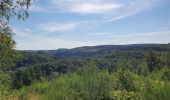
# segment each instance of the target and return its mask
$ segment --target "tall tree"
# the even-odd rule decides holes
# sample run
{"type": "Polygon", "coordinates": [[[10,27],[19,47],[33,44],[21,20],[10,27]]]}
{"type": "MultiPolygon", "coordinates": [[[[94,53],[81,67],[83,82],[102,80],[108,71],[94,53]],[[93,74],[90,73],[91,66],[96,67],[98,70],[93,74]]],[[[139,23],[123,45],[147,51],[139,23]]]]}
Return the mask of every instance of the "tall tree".
{"type": "Polygon", "coordinates": [[[158,64],[159,63],[157,59],[158,59],[157,52],[153,51],[154,50],[149,50],[146,54],[146,58],[148,69],[150,72],[157,68],[158,64]]]}
{"type": "Polygon", "coordinates": [[[170,69],[170,51],[168,51],[167,54],[167,65],[170,69]]]}
{"type": "Polygon", "coordinates": [[[13,61],[14,60],[12,60],[15,55],[14,50],[13,50],[15,46],[15,42],[12,36],[13,36],[12,28],[9,25],[9,21],[13,16],[17,16],[19,20],[25,20],[28,16],[29,15],[27,9],[28,11],[28,9],[31,4],[32,0],[0,0],[0,69],[4,71],[6,70],[6,68],[11,66],[13,61]]]}

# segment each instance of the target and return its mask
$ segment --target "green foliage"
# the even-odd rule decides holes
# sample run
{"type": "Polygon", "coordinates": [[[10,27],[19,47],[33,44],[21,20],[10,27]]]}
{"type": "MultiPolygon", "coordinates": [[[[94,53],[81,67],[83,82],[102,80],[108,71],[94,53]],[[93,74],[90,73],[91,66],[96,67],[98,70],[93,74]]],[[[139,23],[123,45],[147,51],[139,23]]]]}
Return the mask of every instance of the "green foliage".
{"type": "Polygon", "coordinates": [[[143,91],[144,95],[144,98],[147,100],[169,100],[170,96],[170,83],[168,82],[161,81],[155,80],[153,80],[149,79],[151,80],[146,80],[144,90],[143,89],[144,93],[143,91]]]}
{"type": "Polygon", "coordinates": [[[114,91],[110,93],[111,99],[116,100],[143,100],[141,94],[136,92],[133,92],[125,90],[118,90],[114,91]]]}
{"type": "Polygon", "coordinates": [[[167,65],[166,59],[167,61],[166,53],[162,52],[158,52],[153,50],[149,50],[146,54],[146,60],[149,71],[152,72],[152,71],[161,69],[162,67],[167,65]]]}
{"type": "Polygon", "coordinates": [[[130,63],[126,61],[119,61],[117,64],[116,71],[118,79],[118,84],[119,84],[118,88],[121,89],[125,89],[129,91],[135,91],[136,90],[133,84],[133,79],[129,69],[130,69],[130,63]]]}
{"type": "Polygon", "coordinates": [[[8,74],[1,71],[0,72],[0,100],[3,100],[10,99],[12,95],[12,92],[10,87],[11,83],[11,76],[8,74]]]}
{"type": "Polygon", "coordinates": [[[32,80],[30,75],[28,71],[26,71],[18,70],[15,75],[13,79],[13,87],[14,87],[18,89],[22,87],[24,85],[29,86],[30,85],[32,80]]]}
{"type": "Polygon", "coordinates": [[[31,5],[31,1],[33,0],[1,0],[0,3],[0,11],[1,21],[11,20],[9,19],[13,16],[16,16],[20,19],[24,19],[28,17],[28,13],[27,10],[30,5],[31,5]]]}
{"type": "Polygon", "coordinates": [[[167,54],[167,65],[170,69],[170,51],[168,51],[167,54]]]}
{"type": "MultiPolygon", "coordinates": [[[[48,100],[57,100],[55,99],[63,100],[67,99],[72,100],[78,99],[87,100],[107,100],[118,99],[122,100],[127,99],[141,100],[145,99],[152,100],[167,99],[169,95],[169,75],[168,56],[167,58],[168,51],[160,51],[156,49],[158,51],[152,51],[153,54],[149,55],[147,59],[152,59],[154,62],[153,67],[149,68],[147,60],[144,56],[148,50],[138,49],[126,50],[126,49],[111,53],[103,54],[99,56],[94,56],[87,58],[79,57],[80,59],[69,57],[63,58],[59,58],[54,55],[50,55],[44,54],[38,51],[30,51],[16,52],[20,54],[19,59],[16,64],[13,68],[5,71],[9,73],[2,73],[1,81],[0,87],[3,87],[5,91],[1,92],[1,96],[3,93],[3,97],[10,97],[10,95],[25,100],[31,97],[37,96],[43,99],[48,100]],[[4,79],[9,78],[9,81],[4,79]]],[[[87,52],[97,52],[97,49],[93,49],[92,51],[90,50],[87,52]]]]}
{"type": "Polygon", "coordinates": [[[106,70],[101,69],[103,70],[97,68],[95,62],[91,61],[88,62],[90,63],[87,63],[81,68],[74,72],[68,72],[64,74],[61,74],[55,78],[53,80],[49,81],[45,79],[45,81],[34,82],[31,86],[26,88],[26,87],[20,89],[19,92],[18,96],[21,98],[27,99],[29,94],[39,94],[41,100],[57,100],[55,99],[64,100],[77,100],[75,99],[82,100],[116,100],[167,100],[169,99],[170,91],[170,85],[168,81],[166,79],[165,81],[161,79],[161,74],[159,73],[165,73],[163,72],[167,70],[165,69],[164,69],[150,73],[149,72],[147,76],[140,75],[130,70],[130,63],[126,61],[120,61],[117,65],[117,66],[116,70],[112,73],[111,73],[106,70]]]}
{"type": "Polygon", "coordinates": [[[165,70],[164,68],[161,75],[161,79],[165,81],[170,81],[170,69],[169,68],[165,68],[165,70]]]}
{"type": "MultiPolygon", "coordinates": [[[[153,57],[155,64],[152,71],[147,64],[145,57],[140,59],[135,57],[132,53],[128,54],[125,50],[122,55],[121,51],[117,56],[116,54],[112,55],[104,55],[100,57],[96,58],[96,57],[89,59],[77,59],[69,58],[61,59],[50,56],[42,54],[32,53],[24,53],[24,55],[21,59],[18,64],[19,66],[15,68],[13,86],[15,82],[17,83],[14,87],[20,86],[19,92],[20,94],[18,96],[25,99],[29,98],[29,95],[32,94],[39,95],[40,99],[45,100],[57,100],[55,99],[64,100],[73,100],[77,99],[84,100],[110,100],[114,99],[123,100],[125,99],[130,100],[168,100],[169,96],[169,69],[168,65],[166,61],[167,60],[166,56],[167,52],[152,52],[154,56],[153,57]],[[130,56],[128,60],[128,56],[130,56]]],[[[144,57],[145,52],[142,54],[144,57]]]]}
{"type": "Polygon", "coordinates": [[[15,44],[14,40],[12,39],[11,30],[9,28],[5,28],[5,29],[0,31],[0,69],[4,71],[8,70],[9,69],[13,66],[14,66],[14,62],[12,61],[14,61],[13,56],[14,58],[15,53],[13,49],[13,48],[15,44]]]}
{"type": "Polygon", "coordinates": [[[30,89],[31,93],[38,94],[42,95],[40,94],[46,94],[47,92],[47,90],[49,86],[47,85],[50,85],[46,82],[40,81],[41,82],[37,82],[31,85],[30,89]]]}
{"type": "Polygon", "coordinates": [[[87,66],[80,70],[76,73],[72,73],[65,75],[61,76],[60,78],[55,80],[51,82],[49,86],[50,86],[47,92],[48,93],[41,98],[44,100],[48,100],[46,99],[54,100],[58,99],[63,100],[67,99],[72,100],[78,99],[87,100],[103,99],[108,97],[108,91],[112,89],[112,88],[109,84],[113,83],[112,82],[109,77],[109,73],[105,71],[99,72],[93,64],[89,64],[92,66],[87,66]]]}
{"type": "Polygon", "coordinates": [[[15,42],[12,36],[13,36],[13,33],[11,28],[9,24],[9,22],[10,18],[14,16],[18,16],[19,19],[24,19],[28,17],[28,13],[27,11],[28,7],[32,4],[30,4],[32,0],[1,0],[0,3],[0,69],[4,71],[9,70],[9,67],[11,70],[13,66],[14,68],[14,64],[13,60],[17,58],[13,58],[16,57],[16,53],[13,49],[15,46],[15,42]]]}
{"type": "Polygon", "coordinates": [[[7,99],[8,97],[7,94],[11,94],[9,89],[11,85],[11,72],[13,69],[15,65],[15,62],[17,58],[17,52],[14,50],[15,44],[13,37],[13,33],[11,28],[9,24],[9,22],[10,18],[14,16],[18,16],[19,19],[24,19],[28,17],[28,15],[27,11],[28,7],[30,4],[31,0],[1,0],[0,3],[0,99],[7,99]],[[26,6],[27,8],[25,8],[26,6]],[[6,96],[7,98],[5,98],[6,96]]]}

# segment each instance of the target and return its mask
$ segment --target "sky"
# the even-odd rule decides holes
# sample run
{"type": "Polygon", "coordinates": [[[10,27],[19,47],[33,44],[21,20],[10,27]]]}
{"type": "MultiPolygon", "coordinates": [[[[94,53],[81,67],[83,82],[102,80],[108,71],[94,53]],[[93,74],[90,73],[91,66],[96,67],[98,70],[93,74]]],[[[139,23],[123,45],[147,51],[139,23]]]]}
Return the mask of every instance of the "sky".
{"type": "Polygon", "coordinates": [[[130,44],[163,43],[170,43],[170,0],[37,0],[35,3],[34,1],[29,9],[30,15],[28,19],[24,21],[18,21],[15,17],[11,19],[10,23],[12,27],[15,34],[14,38],[17,44],[15,49],[22,50],[46,50],[64,48],[71,48],[83,46],[106,45],[119,45],[130,44]]]}

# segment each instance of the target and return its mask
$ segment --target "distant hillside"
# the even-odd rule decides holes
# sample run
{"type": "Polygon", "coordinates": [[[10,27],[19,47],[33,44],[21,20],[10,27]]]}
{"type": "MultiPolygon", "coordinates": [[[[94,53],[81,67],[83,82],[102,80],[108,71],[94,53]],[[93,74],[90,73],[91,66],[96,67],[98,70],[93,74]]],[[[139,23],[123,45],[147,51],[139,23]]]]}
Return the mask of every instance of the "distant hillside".
{"type": "MultiPolygon", "coordinates": [[[[168,76],[168,77],[163,78],[166,80],[170,80],[169,75],[169,71],[164,73],[163,71],[168,69],[163,69],[170,66],[170,45],[168,44],[134,44],[132,45],[111,45],[91,46],[81,47],[70,49],[47,50],[41,50],[35,51],[37,50],[27,51],[18,51],[18,59],[15,64],[12,70],[13,76],[14,77],[12,81],[13,88],[18,89],[22,88],[25,86],[32,86],[32,83],[39,81],[42,79],[50,80],[59,77],[67,75],[69,73],[75,72],[80,74],[84,72],[87,67],[87,71],[91,73],[91,68],[95,67],[94,71],[106,71],[110,73],[114,73],[120,68],[126,72],[129,73],[131,70],[131,73],[136,73],[136,75],[141,75],[142,80],[144,76],[151,72],[155,72],[160,71],[159,74],[168,76]],[[128,68],[128,70],[127,70],[123,68],[128,68]],[[161,70],[163,74],[160,74],[161,70]]],[[[155,74],[155,77],[159,78],[163,77],[158,76],[158,74],[155,74]]],[[[128,82],[131,84],[132,80],[128,82]]],[[[116,75],[110,74],[108,74],[114,76],[116,75]]],[[[77,79],[76,84],[78,80],[77,79]]],[[[70,80],[70,75],[69,78],[70,80]]]]}
{"type": "Polygon", "coordinates": [[[79,47],[71,49],[66,49],[50,50],[40,50],[36,51],[37,53],[44,54],[54,55],[60,57],[87,57],[98,56],[108,53],[112,53],[118,51],[129,51],[136,50],[140,51],[149,50],[164,51],[170,50],[169,47],[170,49],[170,44],[133,44],[129,45],[105,45],[93,46],[89,46],[79,47]]]}

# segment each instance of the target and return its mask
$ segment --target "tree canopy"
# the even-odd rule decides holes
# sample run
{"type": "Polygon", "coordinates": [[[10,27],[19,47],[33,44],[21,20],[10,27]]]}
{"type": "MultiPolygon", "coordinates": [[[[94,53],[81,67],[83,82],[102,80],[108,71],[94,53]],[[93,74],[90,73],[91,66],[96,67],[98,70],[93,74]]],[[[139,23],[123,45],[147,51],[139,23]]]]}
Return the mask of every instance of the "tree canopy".
{"type": "Polygon", "coordinates": [[[10,67],[12,63],[12,59],[14,54],[15,54],[13,48],[14,50],[15,44],[15,42],[13,38],[13,32],[11,26],[10,27],[9,22],[11,18],[12,17],[17,16],[19,20],[24,20],[29,17],[28,11],[27,11],[29,7],[31,4],[32,0],[0,0],[0,69],[6,70],[5,69],[7,68],[5,68],[6,66],[10,67]]]}

